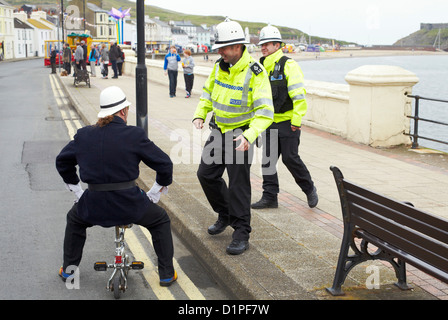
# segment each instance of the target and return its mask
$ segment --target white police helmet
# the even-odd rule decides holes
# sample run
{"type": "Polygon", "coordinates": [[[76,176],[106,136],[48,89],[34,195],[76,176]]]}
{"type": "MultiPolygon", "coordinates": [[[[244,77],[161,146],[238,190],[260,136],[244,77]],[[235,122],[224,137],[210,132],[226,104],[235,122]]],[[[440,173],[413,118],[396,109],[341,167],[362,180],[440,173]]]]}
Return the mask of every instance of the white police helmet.
{"type": "Polygon", "coordinates": [[[212,51],[219,48],[236,44],[248,44],[243,29],[239,23],[235,21],[232,21],[228,18],[226,18],[225,21],[217,25],[216,30],[215,39],[215,43],[212,47],[212,51]]]}
{"type": "Polygon", "coordinates": [[[282,37],[280,32],[277,27],[271,26],[269,23],[269,25],[261,29],[260,34],[260,39],[258,45],[261,45],[265,43],[272,42],[278,42],[283,43],[282,37]]]}

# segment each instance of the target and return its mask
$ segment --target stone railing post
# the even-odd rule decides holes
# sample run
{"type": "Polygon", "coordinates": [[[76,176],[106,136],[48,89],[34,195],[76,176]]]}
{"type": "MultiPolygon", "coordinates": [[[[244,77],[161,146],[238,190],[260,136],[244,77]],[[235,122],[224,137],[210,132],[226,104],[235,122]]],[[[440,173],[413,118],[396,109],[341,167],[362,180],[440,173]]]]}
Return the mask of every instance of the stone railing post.
{"type": "Polygon", "coordinates": [[[406,95],[412,93],[412,88],[419,80],[415,74],[400,67],[395,66],[373,65],[365,65],[350,72],[346,75],[345,79],[350,86],[349,103],[349,107],[347,121],[347,139],[353,141],[369,145],[375,147],[388,147],[403,144],[410,144],[410,137],[403,134],[405,132],[409,132],[410,120],[407,116],[412,114],[412,108],[411,101],[406,95]]]}

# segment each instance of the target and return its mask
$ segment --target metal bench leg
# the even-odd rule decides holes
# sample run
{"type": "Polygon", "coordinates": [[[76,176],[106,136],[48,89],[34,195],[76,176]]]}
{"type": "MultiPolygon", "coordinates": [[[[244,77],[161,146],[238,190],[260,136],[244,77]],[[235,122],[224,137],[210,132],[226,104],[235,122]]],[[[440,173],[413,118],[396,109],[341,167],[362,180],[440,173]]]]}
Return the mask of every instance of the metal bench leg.
{"type": "Polygon", "coordinates": [[[414,287],[408,285],[406,275],[406,263],[403,261],[398,259],[397,264],[398,268],[395,268],[396,274],[398,281],[395,283],[394,284],[399,288],[402,290],[410,290],[414,287]]]}
{"type": "Polygon", "coordinates": [[[332,287],[325,289],[334,296],[345,295],[341,288],[342,285],[345,281],[346,277],[352,268],[358,264],[366,260],[363,254],[359,251],[354,242],[352,235],[353,226],[346,224],[344,227],[344,233],[343,237],[336,271],[332,287]],[[348,255],[350,247],[352,248],[355,253],[354,255],[348,255]]]}
{"type": "Polygon", "coordinates": [[[326,288],[326,292],[327,290],[331,295],[335,296],[339,296],[344,295],[344,293],[341,288],[341,287],[344,282],[348,272],[345,270],[347,263],[347,257],[349,248],[349,244],[348,241],[343,241],[343,243],[342,243],[336,271],[332,287],[330,288],[326,288]]]}

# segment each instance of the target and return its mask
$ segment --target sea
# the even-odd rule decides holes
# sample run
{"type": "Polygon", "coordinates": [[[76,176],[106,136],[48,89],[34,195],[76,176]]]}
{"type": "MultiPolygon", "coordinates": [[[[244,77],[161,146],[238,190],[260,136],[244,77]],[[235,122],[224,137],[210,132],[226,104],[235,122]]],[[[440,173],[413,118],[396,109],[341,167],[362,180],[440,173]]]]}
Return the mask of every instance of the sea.
{"type": "MultiPolygon", "coordinates": [[[[420,81],[413,88],[412,95],[418,95],[422,97],[448,101],[448,55],[415,55],[405,56],[358,57],[305,60],[301,61],[297,59],[306,79],[346,84],[345,77],[347,73],[363,65],[392,65],[401,67],[416,74],[420,81]]],[[[420,100],[419,109],[419,117],[442,122],[448,124],[448,103],[420,100]]],[[[443,141],[448,143],[448,126],[419,121],[418,128],[418,135],[443,141]]],[[[418,141],[419,146],[433,149],[448,152],[448,145],[419,138],[418,141]]],[[[413,119],[410,119],[411,123],[411,134],[413,131],[413,119]]],[[[413,103],[413,116],[415,105],[414,100],[413,103]]]]}

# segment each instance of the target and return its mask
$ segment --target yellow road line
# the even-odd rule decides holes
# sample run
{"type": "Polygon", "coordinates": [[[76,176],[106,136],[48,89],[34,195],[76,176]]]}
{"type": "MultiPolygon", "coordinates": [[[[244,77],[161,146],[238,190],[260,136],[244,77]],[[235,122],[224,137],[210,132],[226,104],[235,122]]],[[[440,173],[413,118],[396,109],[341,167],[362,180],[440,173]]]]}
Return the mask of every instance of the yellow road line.
{"type": "MultiPolygon", "coordinates": [[[[186,295],[192,300],[205,300],[205,298],[199,290],[185,273],[175,259],[173,259],[173,264],[175,269],[178,274],[178,279],[177,281],[183,290],[186,295]]],[[[145,236],[152,245],[152,238],[149,231],[145,228],[144,227],[140,227],[145,236]]]]}
{"type": "Polygon", "coordinates": [[[175,298],[171,293],[168,288],[160,286],[159,281],[159,275],[155,270],[156,268],[148,256],[145,251],[132,229],[128,229],[126,232],[126,241],[136,260],[144,262],[145,266],[143,270],[143,274],[146,280],[149,284],[151,288],[158,298],[160,300],[174,300],[175,298]]]}
{"type": "Polygon", "coordinates": [[[73,116],[73,111],[69,110],[68,113],[63,107],[68,105],[67,100],[64,95],[57,81],[55,81],[54,77],[50,75],[50,81],[53,92],[56,102],[58,105],[61,116],[67,128],[70,139],[74,139],[73,138],[77,130],[77,129],[82,127],[80,122],[77,120],[72,122],[73,116]]]}

